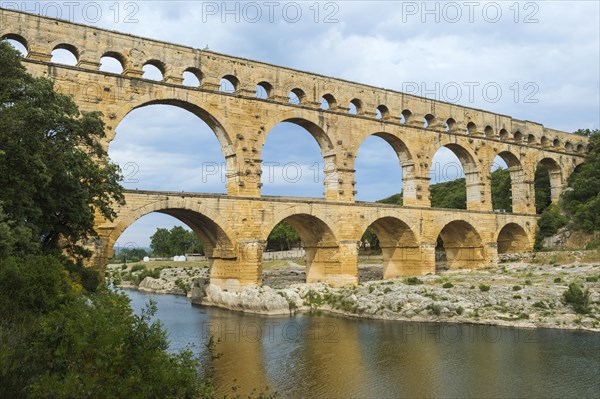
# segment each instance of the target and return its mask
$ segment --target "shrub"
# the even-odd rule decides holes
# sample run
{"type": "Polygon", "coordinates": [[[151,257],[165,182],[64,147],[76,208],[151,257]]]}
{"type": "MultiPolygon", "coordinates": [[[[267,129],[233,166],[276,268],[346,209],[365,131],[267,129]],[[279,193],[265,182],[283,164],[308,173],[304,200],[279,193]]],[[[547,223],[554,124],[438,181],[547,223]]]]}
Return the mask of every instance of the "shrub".
{"type": "Polygon", "coordinates": [[[562,283],[562,279],[560,277],[556,277],[554,280],[554,283],[562,283]]]}
{"type": "Polygon", "coordinates": [[[532,306],[537,308],[546,309],[548,308],[544,301],[536,301],[532,306]]]}
{"type": "Polygon", "coordinates": [[[135,272],[143,270],[147,269],[146,268],[146,266],[141,264],[139,264],[132,266],[131,271],[131,272],[135,272]]]}
{"type": "Polygon", "coordinates": [[[481,292],[488,292],[490,289],[490,285],[484,284],[486,283],[481,283],[480,285],[479,283],[479,288],[481,292]]]}
{"type": "Polygon", "coordinates": [[[571,305],[577,313],[589,313],[589,299],[590,295],[589,290],[583,291],[579,285],[575,283],[570,283],[567,290],[563,294],[563,298],[566,303],[571,305]]]}
{"type": "Polygon", "coordinates": [[[544,238],[549,237],[557,233],[559,229],[567,224],[568,220],[566,216],[562,214],[558,204],[554,204],[544,210],[538,222],[538,230],[536,234],[534,248],[536,250],[542,250],[542,241],[544,238]]]}
{"type": "Polygon", "coordinates": [[[464,311],[464,308],[462,306],[458,306],[460,307],[456,308],[456,310],[455,310],[458,315],[462,315],[464,311]]]}
{"type": "Polygon", "coordinates": [[[384,293],[388,293],[392,291],[393,290],[389,287],[387,287],[384,289],[384,293]]]}
{"type": "Polygon", "coordinates": [[[411,285],[416,285],[424,283],[422,281],[416,277],[410,277],[406,279],[406,284],[411,285]]]}
{"type": "Polygon", "coordinates": [[[516,285],[512,287],[513,292],[514,291],[518,291],[522,289],[522,287],[518,285],[516,285]]]}
{"type": "Polygon", "coordinates": [[[451,282],[447,282],[443,284],[442,287],[446,289],[454,287],[454,286],[451,282]]]}
{"type": "Polygon", "coordinates": [[[532,285],[532,281],[530,280],[525,280],[525,285],[532,285]]]}
{"type": "Polygon", "coordinates": [[[586,282],[598,282],[598,277],[594,276],[587,276],[586,278],[586,282]]]}
{"type": "Polygon", "coordinates": [[[122,264],[121,266],[121,270],[123,270],[127,269],[127,264],[122,264]]]}
{"type": "Polygon", "coordinates": [[[441,315],[442,311],[442,306],[438,304],[431,304],[426,307],[431,311],[431,313],[437,316],[441,315]]]}
{"type": "Polygon", "coordinates": [[[514,296],[513,294],[513,299],[522,299],[522,297],[520,295],[516,294],[514,296]]]}

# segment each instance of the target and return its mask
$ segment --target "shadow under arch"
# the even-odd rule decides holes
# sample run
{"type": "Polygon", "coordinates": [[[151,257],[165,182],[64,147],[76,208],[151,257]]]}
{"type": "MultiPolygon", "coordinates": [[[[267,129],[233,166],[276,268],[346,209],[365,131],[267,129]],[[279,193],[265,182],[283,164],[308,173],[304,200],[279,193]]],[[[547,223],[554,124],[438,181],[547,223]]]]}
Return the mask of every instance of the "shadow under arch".
{"type": "Polygon", "coordinates": [[[531,251],[533,246],[530,238],[525,229],[517,223],[512,222],[506,224],[499,232],[497,238],[498,250],[498,254],[509,253],[521,253],[531,251]]]}
{"type": "Polygon", "coordinates": [[[339,257],[338,259],[339,245],[336,236],[326,218],[321,218],[308,213],[304,213],[302,209],[292,209],[282,213],[278,214],[272,223],[268,224],[263,228],[262,238],[265,242],[270,233],[278,223],[284,221],[292,227],[300,236],[301,244],[306,254],[306,275],[307,283],[309,283],[329,280],[327,275],[336,272],[339,267],[339,257]]]}
{"type": "Polygon", "coordinates": [[[406,276],[421,275],[422,266],[422,262],[419,242],[412,228],[406,223],[397,217],[391,216],[381,216],[371,222],[367,228],[363,230],[363,234],[368,228],[372,229],[379,241],[383,259],[383,279],[388,279],[399,276],[406,276]]]}
{"type": "Polygon", "coordinates": [[[446,257],[446,262],[445,266],[436,260],[436,273],[445,269],[474,269],[483,266],[485,258],[485,249],[481,238],[478,232],[469,222],[462,220],[456,220],[446,224],[439,233],[438,237],[443,245],[446,257]]]}

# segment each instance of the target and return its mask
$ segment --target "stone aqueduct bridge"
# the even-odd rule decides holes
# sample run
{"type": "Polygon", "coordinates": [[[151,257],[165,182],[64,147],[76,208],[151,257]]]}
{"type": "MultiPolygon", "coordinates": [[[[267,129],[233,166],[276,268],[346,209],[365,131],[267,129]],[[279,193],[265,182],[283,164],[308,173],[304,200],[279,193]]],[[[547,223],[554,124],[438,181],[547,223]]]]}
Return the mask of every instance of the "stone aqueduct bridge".
{"type": "Polygon", "coordinates": [[[149,212],[160,212],[174,216],[192,228],[204,242],[213,268],[211,282],[232,289],[261,282],[261,253],[271,229],[284,219],[299,232],[307,254],[307,280],[321,280],[337,285],[357,282],[358,243],[365,230],[371,225],[383,245],[384,277],[435,273],[435,246],[438,235],[443,241],[451,269],[496,266],[498,252],[531,251],[536,225],[533,182],[535,168],[540,162],[550,171],[553,201],[557,200],[569,174],[583,161],[587,143],[586,139],[507,116],[263,63],[14,11],[0,10],[0,38],[16,39],[28,49],[25,65],[32,74],[52,78],[61,92],[71,94],[82,111],[101,111],[107,126],[106,147],[114,137],[118,123],[132,110],[152,104],[169,104],[188,110],[209,124],[220,142],[227,168],[227,195],[128,191],[114,221],[97,219],[96,263],[103,266],[113,253],[113,245],[128,225],[149,212]],[[320,145],[325,166],[325,199],[261,197],[261,151],[270,130],[284,120],[304,127],[320,145]],[[355,202],[354,162],[359,146],[370,135],[380,136],[396,151],[402,168],[404,207],[355,202]],[[462,163],[467,181],[467,211],[430,209],[429,183],[432,158],[442,145],[454,152],[462,163]],[[491,207],[490,168],[497,154],[506,161],[512,177],[513,213],[494,213],[491,207]],[[70,50],[78,60],[76,67],[51,63],[51,52],[58,48],[70,50]],[[124,69],[121,74],[98,71],[102,56],[116,57],[124,69]],[[144,80],[142,67],[149,63],[162,70],[163,81],[144,80]],[[187,71],[198,76],[200,87],[184,87],[182,74],[187,71]],[[235,88],[235,93],[220,92],[221,80],[226,78],[235,88]],[[289,92],[297,94],[300,104],[289,103],[289,92]],[[267,98],[257,98],[257,85],[263,88],[267,98]],[[330,104],[327,110],[320,109],[322,97],[330,104]],[[349,114],[349,103],[356,107],[356,114],[349,114]]]}

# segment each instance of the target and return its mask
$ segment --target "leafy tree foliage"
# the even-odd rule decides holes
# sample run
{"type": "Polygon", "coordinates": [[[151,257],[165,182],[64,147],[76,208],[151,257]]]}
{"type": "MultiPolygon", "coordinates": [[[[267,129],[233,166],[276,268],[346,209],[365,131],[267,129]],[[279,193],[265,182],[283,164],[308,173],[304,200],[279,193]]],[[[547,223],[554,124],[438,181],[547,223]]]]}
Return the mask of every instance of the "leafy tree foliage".
{"type": "Polygon", "coordinates": [[[106,398],[146,398],[151,397],[182,398],[205,397],[212,395],[212,389],[198,374],[198,363],[188,351],[170,355],[167,351],[168,340],[159,322],[150,322],[156,307],[151,305],[140,317],[132,313],[127,297],[102,287],[95,293],[86,293],[64,270],[64,261],[52,255],[27,257],[23,259],[13,257],[0,260],[0,336],[0,397],[59,398],[91,397],[106,398]]]}
{"type": "Polygon", "coordinates": [[[574,228],[590,232],[600,230],[600,130],[596,130],[589,133],[590,140],[586,157],[584,163],[579,166],[569,178],[568,185],[570,189],[565,192],[563,196],[564,209],[571,215],[574,228]]]}
{"type": "Polygon", "coordinates": [[[509,171],[505,169],[497,169],[491,173],[491,183],[492,205],[494,210],[500,209],[508,212],[512,212],[512,192],[511,179],[509,171]]]}
{"type": "Polygon", "coordinates": [[[290,250],[295,245],[300,244],[300,238],[298,234],[289,224],[284,221],[282,221],[275,226],[271,232],[267,240],[267,244],[266,249],[271,250],[281,251],[290,250]]]}
{"type": "Polygon", "coordinates": [[[204,253],[203,245],[201,241],[199,241],[196,235],[193,231],[188,231],[180,226],[175,226],[170,230],[163,228],[158,228],[150,238],[151,240],[152,255],[159,257],[168,257],[190,253],[204,253]]]}
{"type": "Polygon", "coordinates": [[[551,189],[550,176],[548,171],[543,165],[540,164],[536,167],[534,184],[535,193],[535,197],[536,213],[541,214],[544,210],[550,206],[551,202],[551,189]]]}
{"type": "MultiPolygon", "coordinates": [[[[20,63],[19,53],[6,42],[0,42],[0,188],[0,204],[4,209],[3,221],[20,235],[28,233],[39,246],[39,251],[59,251],[59,244],[71,252],[81,254],[82,248],[76,243],[87,237],[94,236],[94,214],[96,210],[109,219],[115,216],[110,203],[122,200],[122,189],[119,184],[120,174],[118,165],[98,160],[106,158],[106,152],[99,141],[104,135],[104,125],[98,114],[93,113],[81,114],[70,96],[55,93],[51,80],[43,78],[32,78],[20,63]]],[[[18,254],[31,249],[18,246],[8,240],[0,246],[3,251],[0,255],[18,254]]]]}
{"type": "Polygon", "coordinates": [[[18,53],[5,43],[0,43],[0,398],[188,398],[213,396],[212,388],[198,375],[199,362],[188,352],[168,354],[166,334],[158,323],[152,323],[153,306],[140,316],[133,314],[126,296],[107,290],[95,270],[83,267],[81,261],[68,260],[60,255],[63,244],[72,254],[85,255],[76,242],[94,235],[93,225],[95,211],[108,218],[115,216],[111,204],[122,199],[118,166],[101,161],[107,155],[98,140],[104,135],[102,121],[94,114],[81,115],[71,98],[55,93],[51,80],[30,77],[20,63],[18,53]]]}
{"type": "Polygon", "coordinates": [[[135,262],[143,260],[143,258],[149,256],[148,252],[141,248],[123,248],[116,254],[111,261],[113,263],[118,263],[135,262]]]}

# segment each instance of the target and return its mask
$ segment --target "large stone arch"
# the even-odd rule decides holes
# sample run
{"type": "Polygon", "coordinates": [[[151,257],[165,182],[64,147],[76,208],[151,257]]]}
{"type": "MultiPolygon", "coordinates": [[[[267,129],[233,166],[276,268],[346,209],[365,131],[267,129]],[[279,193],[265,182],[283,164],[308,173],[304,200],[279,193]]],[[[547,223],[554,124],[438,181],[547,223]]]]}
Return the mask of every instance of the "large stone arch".
{"type": "MultiPolygon", "coordinates": [[[[504,150],[495,155],[499,156],[506,164],[511,178],[512,212],[515,213],[530,213],[534,212],[532,198],[532,189],[531,185],[532,177],[523,167],[523,162],[510,150],[504,150]]],[[[487,171],[490,172],[488,167],[487,171]]]]}
{"type": "Polygon", "coordinates": [[[326,199],[337,200],[344,194],[339,192],[340,182],[339,183],[340,175],[337,159],[337,151],[329,131],[329,125],[325,122],[325,118],[314,118],[312,113],[300,109],[282,113],[271,119],[262,126],[262,130],[264,126],[264,134],[259,136],[257,144],[260,149],[259,157],[261,157],[263,147],[268,139],[268,135],[272,131],[274,127],[284,122],[292,123],[305,129],[315,140],[319,146],[323,160],[325,178],[324,185],[326,199]]]}
{"type": "Polygon", "coordinates": [[[380,243],[383,259],[383,278],[386,279],[392,278],[397,276],[418,275],[422,274],[422,259],[419,239],[414,228],[399,218],[394,216],[383,216],[379,215],[375,218],[371,218],[363,224],[362,233],[364,233],[369,226],[375,233],[380,243]]]}
{"type": "Polygon", "coordinates": [[[496,239],[498,251],[498,254],[507,253],[517,253],[528,252],[533,249],[533,245],[532,240],[526,229],[524,229],[521,225],[511,222],[504,225],[498,232],[496,239]]]}
{"type": "Polygon", "coordinates": [[[294,110],[278,114],[277,116],[270,119],[264,125],[264,131],[265,133],[262,137],[261,147],[265,144],[268,136],[274,127],[281,123],[286,122],[292,123],[304,128],[311,134],[318,144],[324,158],[333,153],[334,149],[333,139],[329,136],[329,125],[325,122],[325,118],[314,118],[314,114],[309,112],[305,112],[302,110],[294,110]]]}
{"type": "Polygon", "coordinates": [[[483,172],[476,161],[478,158],[469,145],[464,145],[454,142],[450,142],[444,139],[440,142],[440,146],[432,146],[429,158],[431,161],[430,170],[434,167],[433,162],[434,157],[441,147],[445,147],[454,153],[460,162],[465,176],[466,184],[467,210],[487,210],[491,209],[491,198],[486,198],[489,191],[486,187],[482,178],[483,172]]]}
{"type": "Polygon", "coordinates": [[[359,138],[356,142],[356,146],[352,152],[357,155],[360,147],[368,137],[375,136],[383,139],[393,149],[397,156],[402,170],[402,185],[403,205],[407,206],[416,205],[421,205],[423,196],[421,172],[418,163],[414,161],[413,153],[406,141],[402,139],[395,134],[388,132],[378,131],[373,133],[369,133],[359,138]]]}
{"type": "Polygon", "coordinates": [[[200,99],[191,97],[185,100],[179,99],[173,96],[161,96],[159,91],[143,95],[138,97],[134,97],[119,108],[112,114],[108,116],[110,124],[112,128],[107,133],[107,143],[109,143],[116,137],[116,128],[128,114],[137,109],[153,105],[169,105],[177,107],[187,111],[193,114],[199,118],[209,126],[221,144],[223,154],[226,158],[234,153],[233,148],[234,139],[232,137],[233,129],[228,126],[227,119],[222,113],[213,107],[203,105],[202,107],[191,101],[197,100],[200,104],[200,99]]]}
{"type": "Polygon", "coordinates": [[[548,173],[550,178],[551,202],[553,204],[558,203],[562,191],[564,187],[565,181],[563,174],[563,170],[560,162],[555,159],[551,157],[541,155],[538,159],[538,160],[535,166],[536,169],[538,165],[542,165],[546,169],[548,173]]]}
{"type": "Polygon", "coordinates": [[[326,219],[313,214],[310,209],[301,209],[305,207],[294,208],[296,207],[274,215],[273,221],[265,225],[262,230],[262,237],[265,242],[272,229],[280,222],[284,221],[290,225],[299,235],[306,254],[306,275],[308,283],[322,281],[327,281],[336,285],[335,277],[339,274],[339,251],[340,247],[334,230],[330,227],[334,224],[326,219]]]}
{"type": "Polygon", "coordinates": [[[485,266],[486,254],[484,243],[479,233],[472,224],[462,219],[458,219],[445,224],[443,228],[438,233],[437,237],[441,238],[446,254],[446,269],[473,269],[480,268],[485,266]]]}
{"type": "Polygon", "coordinates": [[[209,257],[218,258],[222,257],[229,258],[234,258],[236,234],[228,229],[225,221],[213,210],[201,204],[190,205],[185,199],[177,197],[166,197],[134,208],[137,198],[126,196],[126,204],[121,207],[117,217],[111,224],[110,233],[106,236],[109,259],[112,255],[112,248],[122,233],[137,220],[146,215],[154,212],[163,213],[174,217],[189,226],[208,247],[206,252],[209,257]]]}

